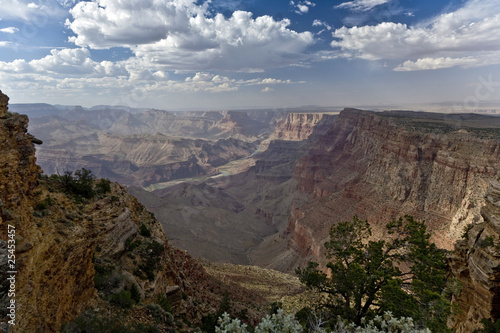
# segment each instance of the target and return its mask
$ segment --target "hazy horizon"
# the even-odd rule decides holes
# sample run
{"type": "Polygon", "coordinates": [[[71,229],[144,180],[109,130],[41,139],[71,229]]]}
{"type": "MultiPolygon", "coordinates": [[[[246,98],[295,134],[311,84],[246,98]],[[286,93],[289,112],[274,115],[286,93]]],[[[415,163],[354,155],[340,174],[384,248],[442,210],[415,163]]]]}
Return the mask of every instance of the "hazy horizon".
{"type": "Polygon", "coordinates": [[[140,110],[149,110],[153,109],[170,112],[184,112],[231,111],[268,110],[295,112],[339,112],[346,108],[376,111],[389,111],[393,110],[408,111],[441,112],[439,113],[500,113],[500,101],[488,101],[482,102],[473,107],[465,106],[459,103],[450,102],[446,102],[422,104],[401,104],[357,105],[331,105],[327,106],[319,105],[304,105],[288,107],[254,106],[240,106],[215,108],[213,107],[202,107],[166,108],[144,107],[139,106],[133,107],[126,105],[110,105],[102,104],[92,105],[70,104],[55,104],[39,102],[17,103],[10,100],[9,107],[15,111],[17,107],[24,106],[47,105],[63,109],[68,108],[81,107],[86,110],[105,108],[140,110]]]}

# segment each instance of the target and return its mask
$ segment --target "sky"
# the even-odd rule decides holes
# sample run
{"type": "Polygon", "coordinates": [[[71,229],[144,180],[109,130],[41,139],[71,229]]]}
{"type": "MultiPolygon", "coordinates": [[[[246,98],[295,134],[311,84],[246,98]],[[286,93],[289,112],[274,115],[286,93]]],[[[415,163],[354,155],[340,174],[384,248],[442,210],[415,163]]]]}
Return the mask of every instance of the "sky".
{"type": "Polygon", "coordinates": [[[90,106],[97,105],[123,105],[136,108],[188,109],[281,108],[311,105],[324,106],[400,105],[448,102],[458,106],[474,107],[500,99],[500,1],[496,0],[266,0],[45,0],[0,0],[0,90],[11,98],[10,103],[41,103],[90,106]]]}

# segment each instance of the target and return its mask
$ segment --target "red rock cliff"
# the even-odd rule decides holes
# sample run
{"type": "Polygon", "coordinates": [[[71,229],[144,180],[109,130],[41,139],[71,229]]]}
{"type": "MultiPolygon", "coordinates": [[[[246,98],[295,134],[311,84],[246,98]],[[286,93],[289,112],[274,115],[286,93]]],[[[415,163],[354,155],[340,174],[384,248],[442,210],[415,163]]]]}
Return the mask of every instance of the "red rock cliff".
{"type": "Polygon", "coordinates": [[[286,236],[290,238],[288,250],[295,254],[289,257],[302,258],[297,262],[304,262],[310,259],[318,260],[330,227],[333,222],[351,220],[356,213],[360,218],[366,218],[373,224],[375,236],[383,236],[385,224],[392,219],[405,214],[410,214],[427,221],[436,243],[442,247],[451,249],[467,223],[482,220],[479,211],[488,182],[497,174],[500,158],[500,146],[497,140],[480,138],[474,129],[460,129],[463,122],[455,121],[451,126],[443,119],[430,120],[418,114],[378,113],[349,109],[341,113],[330,130],[319,139],[307,155],[297,163],[294,174],[298,182],[300,191],[308,195],[309,199],[295,203],[286,236]]]}
{"type": "Polygon", "coordinates": [[[454,302],[460,310],[457,315],[448,323],[459,333],[471,332],[482,327],[481,319],[488,318],[494,321],[500,319],[500,216],[498,209],[500,202],[500,185],[499,181],[493,181],[488,189],[486,196],[486,205],[480,210],[485,222],[472,224],[465,237],[457,242],[451,258],[451,267],[453,275],[460,283],[460,294],[454,298],[454,302]]]}
{"type": "Polygon", "coordinates": [[[315,136],[322,134],[328,130],[334,122],[336,115],[332,114],[314,113],[288,113],[285,119],[278,124],[273,135],[274,138],[284,140],[306,140],[314,133],[315,136]]]}

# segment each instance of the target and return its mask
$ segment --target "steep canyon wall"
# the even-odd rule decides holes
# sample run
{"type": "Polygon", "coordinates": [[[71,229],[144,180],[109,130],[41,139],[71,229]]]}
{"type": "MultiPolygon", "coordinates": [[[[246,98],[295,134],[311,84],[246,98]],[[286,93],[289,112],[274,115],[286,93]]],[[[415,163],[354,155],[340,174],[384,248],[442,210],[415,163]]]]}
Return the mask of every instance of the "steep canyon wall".
{"type": "Polygon", "coordinates": [[[288,258],[300,258],[296,263],[321,259],[322,247],[332,223],[349,220],[356,214],[361,218],[369,220],[373,226],[375,237],[384,236],[385,224],[395,218],[407,214],[426,220],[433,235],[433,241],[443,248],[452,249],[454,243],[460,236],[465,226],[474,221],[482,221],[479,211],[484,202],[483,196],[490,180],[495,178],[500,162],[500,143],[494,136],[496,129],[486,130],[475,122],[451,116],[447,118],[430,120],[418,113],[376,113],[350,109],[345,109],[328,132],[320,137],[306,156],[299,160],[294,173],[300,192],[307,195],[307,199],[297,200],[291,212],[287,232],[281,237],[288,238],[288,250],[295,254],[288,258]]]}
{"type": "Polygon", "coordinates": [[[310,139],[315,139],[320,135],[328,131],[333,124],[337,115],[336,114],[316,113],[288,113],[284,119],[277,124],[272,137],[282,140],[289,140],[296,141],[309,139],[310,135],[314,136],[310,139]]]}
{"type": "Polygon", "coordinates": [[[466,333],[482,327],[481,322],[482,318],[488,318],[494,321],[500,319],[500,194],[500,185],[499,181],[493,181],[486,192],[486,203],[481,210],[481,214],[485,221],[470,225],[464,237],[455,243],[455,249],[451,256],[450,264],[453,277],[458,280],[460,287],[460,293],[454,297],[454,303],[459,307],[459,312],[449,321],[449,325],[455,329],[457,333],[466,333]]]}

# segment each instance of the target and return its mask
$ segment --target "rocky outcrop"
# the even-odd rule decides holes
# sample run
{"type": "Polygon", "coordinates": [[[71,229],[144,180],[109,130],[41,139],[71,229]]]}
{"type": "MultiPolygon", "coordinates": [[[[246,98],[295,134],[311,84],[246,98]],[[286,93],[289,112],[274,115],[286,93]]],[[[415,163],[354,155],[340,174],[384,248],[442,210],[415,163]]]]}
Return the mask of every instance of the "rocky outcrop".
{"type": "Polygon", "coordinates": [[[8,97],[0,92],[0,151],[2,155],[0,161],[0,165],[2,172],[0,175],[0,191],[5,208],[8,209],[18,206],[29,197],[38,181],[38,176],[41,171],[39,167],[35,164],[35,148],[32,142],[34,137],[27,133],[28,121],[27,116],[21,115],[14,113],[9,113],[7,105],[8,97]]]}
{"type": "Polygon", "coordinates": [[[284,140],[307,140],[313,133],[315,137],[325,133],[332,125],[336,117],[334,114],[314,113],[288,113],[285,119],[279,123],[277,125],[273,135],[274,138],[284,140]]]}
{"type": "Polygon", "coordinates": [[[0,117],[2,117],[2,118],[6,116],[8,111],[8,105],[9,97],[0,91],[0,117]]]}
{"type": "Polygon", "coordinates": [[[245,131],[247,127],[252,128],[261,124],[259,124],[248,117],[249,116],[245,113],[236,112],[232,111],[224,112],[224,118],[218,121],[217,125],[221,128],[225,130],[225,131],[234,135],[245,131]]]}
{"type": "Polygon", "coordinates": [[[500,204],[500,185],[499,181],[493,181],[488,189],[486,196],[486,205],[480,210],[485,222],[473,224],[469,227],[463,238],[456,243],[455,250],[451,256],[450,265],[453,275],[458,281],[460,285],[460,292],[453,300],[460,310],[457,314],[449,323],[459,333],[471,332],[475,329],[482,327],[481,322],[483,318],[494,321],[500,319],[500,214],[499,210],[500,204]]]}
{"type": "Polygon", "coordinates": [[[500,165],[500,143],[494,136],[497,129],[486,130],[482,126],[486,127],[496,120],[482,118],[471,121],[444,115],[430,115],[410,112],[378,113],[350,109],[346,109],[339,116],[329,131],[318,140],[308,154],[297,163],[294,174],[301,192],[308,195],[308,199],[295,201],[286,235],[290,239],[287,251],[292,251],[290,257],[318,260],[319,250],[328,235],[328,230],[334,222],[351,220],[355,214],[372,222],[375,237],[383,237],[386,223],[399,216],[410,214],[420,219],[425,219],[436,243],[441,247],[451,249],[466,225],[481,220],[479,212],[488,183],[494,178],[500,165]]]}
{"type": "MultiPolygon", "coordinates": [[[[33,211],[41,170],[35,163],[35,150],[32,136],[27,133],[28,117],[14,113],[7,113],[6,103],[8,99],[0,93],[2,103],[0,125],[0,198],[2,204],[0,208],[2,251],[2,267],[7,267],[7,253],[15,255],[15,267],[10,267],[15,272],[15,297],[8,297],[3,285],[1,294],[2,310],[1,315],[2,321],[6,319],[6,302],[14,300],[16,305],[15,317],[16,331],[23,332],[37,329],[49,332],[53,330],[55,326],[68,319],[82,308],[95,295],[92,286],[93,272],[91,263],[93,243],[92,231],[85,222],[69,235],[63,227],[59,233],[54,231],[53,224],[37,225],[33,211]],[[15,251],[8,253],[7,248],[7,240],[15,240],[15,251]],[[8,227],[16,232],[12,238],[7,235],[8,227]]],[[[7,280],[3,278],[1,283],[5,284],[7,280]]]]}

